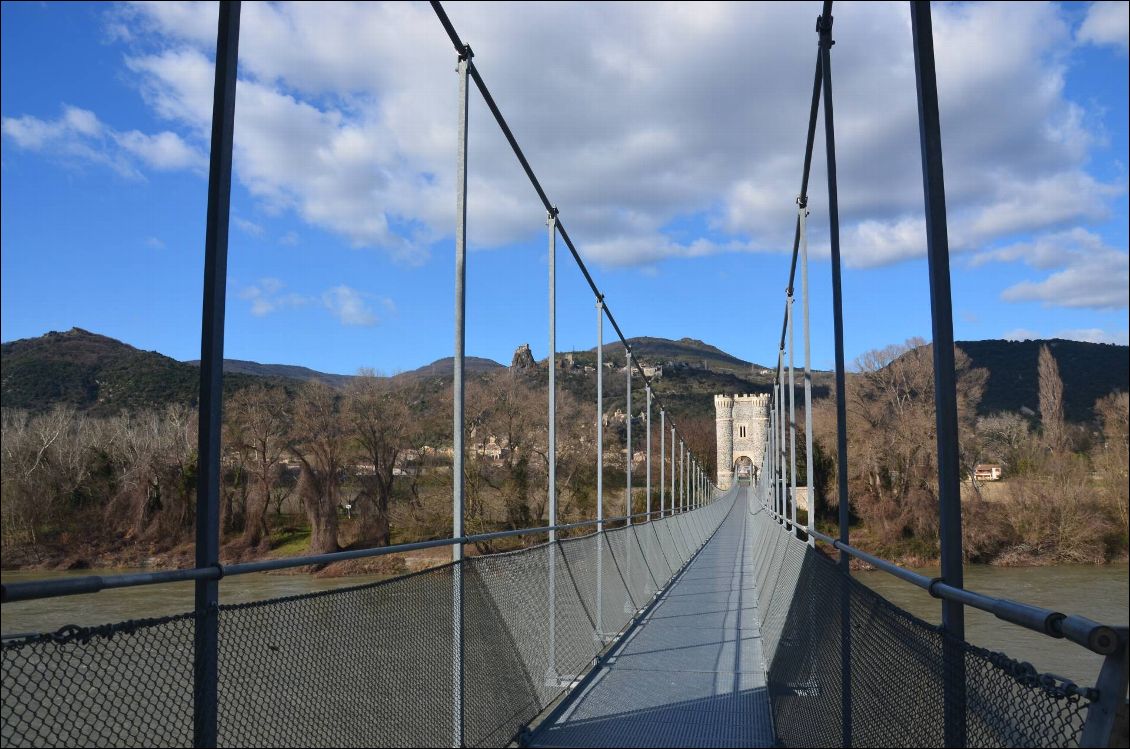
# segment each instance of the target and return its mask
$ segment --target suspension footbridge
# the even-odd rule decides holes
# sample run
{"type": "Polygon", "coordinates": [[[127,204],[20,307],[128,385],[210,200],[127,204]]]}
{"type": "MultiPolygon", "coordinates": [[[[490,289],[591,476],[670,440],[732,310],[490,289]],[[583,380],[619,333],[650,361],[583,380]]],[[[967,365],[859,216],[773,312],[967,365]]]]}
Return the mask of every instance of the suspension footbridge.
{"type": "MultiPolygon", "coordinates": [[[[851,546],[844,500],[836,539],[812,527],[812,491],[805,519],[798,513],[798,461],[812,473],[807,233],[809,172],[822,112],[827,156],[837,394],[837,496],[848,498],[843,335],[831,64],[831,1],[817,20],[818,51],[774,388],[765,402],[759,466],[719,465],[718,481],[709,476],[641,366],[473,60],[474,55],[437,1],[431,5],[454,47],[459,75],[454,367],[452,536],[389,547],[233,564],[219,561],[219,494],[224,306],[240,4],[222,2],[218,26],[201,334],[196,566],[189,569],[3,585],[3,603],[192,580],[196,605],[185,614],[15,637],[3,641],[0,741],[4,746],[696,746],[1107,746],[1127,690],[1127,629],[968,590],[963,587],[952,325],[940,132],[929,2],[910,3],[919,107],[931,285],[942,571],[935,579],[903,569],[851,546]],[[464,368],[468,96],[477,88],[544,207],[550,259],[547,525],[468,536],[464,528],[464,368]],[[596,518],[560,524],[556,485],[555,270],[560,237],[594,293],[597,321],[595,431],[596,518]],[[604,326],[607,321],[625,348],[628,414],[634,377],[642,378],[646,394],[646,511],[606,511],[602,433],[604,326]],[[225,577],[438,547],[451,548],[451,562],[415,574],[320,593],[232,605],[219,603],[218,589],[225,577]],[[1080,686],[964,640],[963,615],[967,605],[995,614],[1002,624],[1068,640],[1105,658],[1094,684],[1080,686]],[[850,559],[862,560],[940,599],[943,625],[930,625],[895,606],[851,576],[850,559]],[[531,543],[516,551],[469,556],[466,545],[519,536],[531,543]],[[794,282],[800,270],[800,324],[794,327],[794,282]],[[797,446],[798,411],[806,421],[807,444],[797,446]]],[[[626,497],[634,484],[628,459],[626,497]]],[[[633,456],[630,418],[627,455],[633,456]]]]}

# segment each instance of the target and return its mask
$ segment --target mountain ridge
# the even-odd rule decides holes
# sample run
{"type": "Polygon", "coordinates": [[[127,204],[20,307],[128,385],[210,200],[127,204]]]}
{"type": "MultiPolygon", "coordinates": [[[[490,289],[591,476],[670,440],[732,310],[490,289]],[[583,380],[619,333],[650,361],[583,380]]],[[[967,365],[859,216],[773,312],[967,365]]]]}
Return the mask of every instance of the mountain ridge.
{"type": "MultiPolygon", "coordinates": [[[[43,336],[0,343],[2,406],[37,411],[62,403],[100,416],[127,409],[150,408],[174,402],[195,404],[199,380],[198,361],[181,362],[154,351],[144,351],[122,341],[76,327],[64,332],[51,331],[43,336]]],[[[1110,392],[1130,389],[1130,347],[1064,340],[990,341],[958,341],[956,345],[970,356],[973,366],[988,369],[989,376],[979,412],[1038,410],[1037,358],[1040,345],[1049,345],[1058,362],[1065,390],[1065,414],[1071,422],[1092,419],[1094,401],[1110,392]]],[[[637,359],[644,364],[665,368],[657,387],[668,384],[669,397],[687,400],[687,407],[703,416],[712,415],[712,399],[706,391],[764,392],[771,388],[775,372],[694,338],[669,339],[643,336],[627,339],[637,359]]],[[[225,359],[225,394],[259,382],[291,388],[317,378],[339,389],[348,385],[355,375],[324,373],[304,366],[225,359]]],[[[412,370],[388,376],[389,381],[398,385],[451,377],[452,357],[445,357],[412,370]]],[[[468,356],[466,362],[467,375],[474,376],[504,368],[503,364],[488,358],[468,356]]],[[[616,367],[624,364],[624,346],[619,341],[605,345],[605,360],[616,367]]],[[[571,356],[577,365],[595,364],[595,347],[584,351],[559,352],[559,357],[571,356]]],[[[829,392],[831,372],[814,372],[814,382],[820,392],[829,392]]]]}

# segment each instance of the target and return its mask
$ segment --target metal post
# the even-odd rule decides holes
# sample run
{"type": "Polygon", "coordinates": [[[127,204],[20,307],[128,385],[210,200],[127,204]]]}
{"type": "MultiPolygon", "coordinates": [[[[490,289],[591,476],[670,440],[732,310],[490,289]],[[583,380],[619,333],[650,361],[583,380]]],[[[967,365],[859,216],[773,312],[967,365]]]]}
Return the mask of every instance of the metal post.
{"type": "Polygon", "coordinates": [[[675,514],[675,431],[675,427],[671,427],[671,515],[675,514]]]}
{"type": "Polygon", "coordinates": [[[790,292],[787,301],[788,353],[788,389],[790,448],[790,479],[791,486],[789,494],[791,523],[795,534],[797,514],[797,500],[796,493],[797,485],[796,476],[797,472],[796,449],[796,420],[794,366],[794,357],[795,339],[793,327],[793,296],[790,292]]]}
{"type": "MultiPolygon", "coordinates": [[[[219,564],[219,540],[220,455],[222,435],[223,370],[226,285],[233,139],[241,6],[239,2],[222,2],[218,22],[207,206],[201,332],[200,392],[198,416],[198,456],[195,563],[197,567],[213,567],[219,564]]],[[[196,747],[217,746],[218,739],[218,580],[195,582],[194,599],[194,689],[193,740],[196,747]]]]}
{"type": "Polygon", "coordinates": [[[803,323],[804,357],[806,482],[808,510],[807,517],[807,527],[809,532],[808,545],[815,547],[815,539],[813,535],[816,497],[813,458],[813,440],[811,387],[812,383],[811,369],[809,291],[806,225],[807,211],[804,201],[798,198],[798,220],[802,269],[802,301],[803,323]]]}
{"type": "MultiPolygon", "coordinates": [[[[917,90],[927,233],[927,248],[931,296],[939,492],[941,577],[948,585],[963,588],[961,510],[960,501],[956,383],[947,225],[940,124],[930,6],[928,2],[910,2],[917,90]]],[[[947,672],[945,696],[945,742],[951,746],[962,746],[966,743],[964,654],[947,640],[944,655],[947,672]]],[[[942,627],[957,641],[964,639],[964,611],[960,602],[944,598],[942,606],[942,627]]]]}
{"type": "Polygon", "coordinates": [[[665,415],[665,409],[660,408],[660,437],[659,464],[660,468],[659,487],[660,492],[659,497],[659,509],[661,519],[665,514],[665,469],[666,455],[665,434],[666,430],[665,415]]]}
{"type": "Polygon", "coordinates": [[[631,597],[632,539],[630,535],[631,531],[633,509],[632,494],[632,465],[633,461],[632,440],[632,413],[631,400],[632,378],[632,357],[630,348],[625,347],[626,365],[626,425],[627,429],[626,440],[626,495],[625,499],[626,509],[626,528],[623,532],[626,552],[625,600],[624,607],[625,613],[633,614],[635,610],[631,597]]]}
{"type": "Polygon", "coordinates": [[[778,452],[780,511],[783,521],[787,523],[788,514],[787,509],[787,488],[786,455],[787,439],[786,435],[787,425],[785,406],[784,355],[783,349],[779,354],[778,422],[779,434],[778,452]]]}
{"type": "Polygon", "coordinates": [[[775,486],[775,478],[773,468],[772,454],[775,430],[775,400],[768,409],[768,432],[766,436],[765,448],[763,458],[764,467],[763,471],[762,482],[765,486],[765,497],[767,506],[772,507],[775,502],[775,492],[770,498],[769,491],[771,486],[775,486]]]}
{"type": "Polygon", "coordinates": [[[646,521],[651,522],[652,493],[651,484],[652,475],[651,452],[651,445],[652,429],[651,424],[652,394],[649,382],[645,387],[647,404],[646,421],[646,431],[647,433],[646,442],[646,521]]]}
{"type": "MultiPolygon", "coordinates": [[[[835,390],[837,414],[837,490],[839,506],[839,540],[845,545],[849,544],[849,499],[847,478],[846,389],[844,355],[838,198],[830,51],[833,45],[832,30],[831,0],[825,0],[823,12],[816,25],[819,36],[825,126],[829,225],[831,252],[835,355],[835,390]]],[[[842,745],[850,748],[852,741],[851,687],[850,670],[851,659],[850,590],[846,582],[841,587],[841,645],[842,745]]],[[[850,556],[841,550],[839,560],[841,571],[846,576],[850,576],[850,556]]]]}
{"type": "Polygon", "coordinates": [[[687,460],[687,448],[679,438],[679,512],[687,512],[687,482],[686,478],[687,460]]]}
{"type": "Polygon", "coordinates": [[[603,421],[603,298],[598,298],[596,305],[598,316],[598,333],[596,374],[597,402],[596,416],[597,486],[597,575],[596,606],[597,610],[596,627],[598,638],[603,639],[605,634],[603,624],[603,549],[605,541],[603,534],[603,421]]]}
{"type": "Polygon", "coordinates": [[[550,527],[548,551],[549,555],[548,615],[548,656],[547,683],[556,685],[558,678],[556,666],[555,640],[556,608],[555,572],[557,548],[556,544],[557,506],[556,479],[556,328],[556,285],[555,281],[556,237],[556,208],[547,214],[548,238],[548,276],[549,332],[548,417],[548,522],[550,527]]]}
{"type": "Polygon", "coordinates": [[[626,425],[627,429],[626,438],[627,442],[626,451],[626,507],[627,525],[632,525],[632,465],[633,461],[632,446],[632,410],[631,401],[632,379],[632,356],[630,348],[626,348],[626,402],[627,416],[626,425]]]}
{"type": "MultiPolygon", "coordinates": [[[[457,150],[457,222],[455,240],[455,332],[453,370],[453,538],[464,537],[464,434],[465,346],[466,222],[468,95],[468,70],[472,53],[468,46],[459,58],[457,69],[459,78],[459,132],[457,150]]],[[[463,544],[457,543],[452,546],[453,573],[452,702],[453,747],[463,747],[463,697],[464,679],[463,657],[464,643],[463,620],[464,599],[463,590],[463,544]]]]}

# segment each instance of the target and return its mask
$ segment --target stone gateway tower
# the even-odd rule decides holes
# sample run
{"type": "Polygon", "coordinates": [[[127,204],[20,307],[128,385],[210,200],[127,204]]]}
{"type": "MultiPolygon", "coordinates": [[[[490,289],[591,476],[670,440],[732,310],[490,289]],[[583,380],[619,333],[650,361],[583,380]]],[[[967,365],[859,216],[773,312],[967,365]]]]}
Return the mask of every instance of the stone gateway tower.
{"type": "Polygon", "coordinates": [[[756,470],[760,469],[764,453],[768,427],[768,394],[756,395],[715,395],[717,460],[717,484],[722,491],[731,488],[735,476],[753,476],[756,470]]]}

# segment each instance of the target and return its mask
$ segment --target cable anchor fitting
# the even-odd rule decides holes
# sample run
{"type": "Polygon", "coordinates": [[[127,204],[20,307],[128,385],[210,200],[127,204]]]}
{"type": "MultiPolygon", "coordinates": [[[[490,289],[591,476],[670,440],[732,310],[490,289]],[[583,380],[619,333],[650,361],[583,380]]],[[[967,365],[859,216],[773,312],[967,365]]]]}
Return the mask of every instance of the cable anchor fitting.
{"type": "Polygon", "coordinates": [[[836,43],[831,37],[833,22],[834,18],[830,14],[826,16],[822,15],[818,16],[816,24],[816,29],[820,38],[820,45],[829,48],[836,43]]]}

